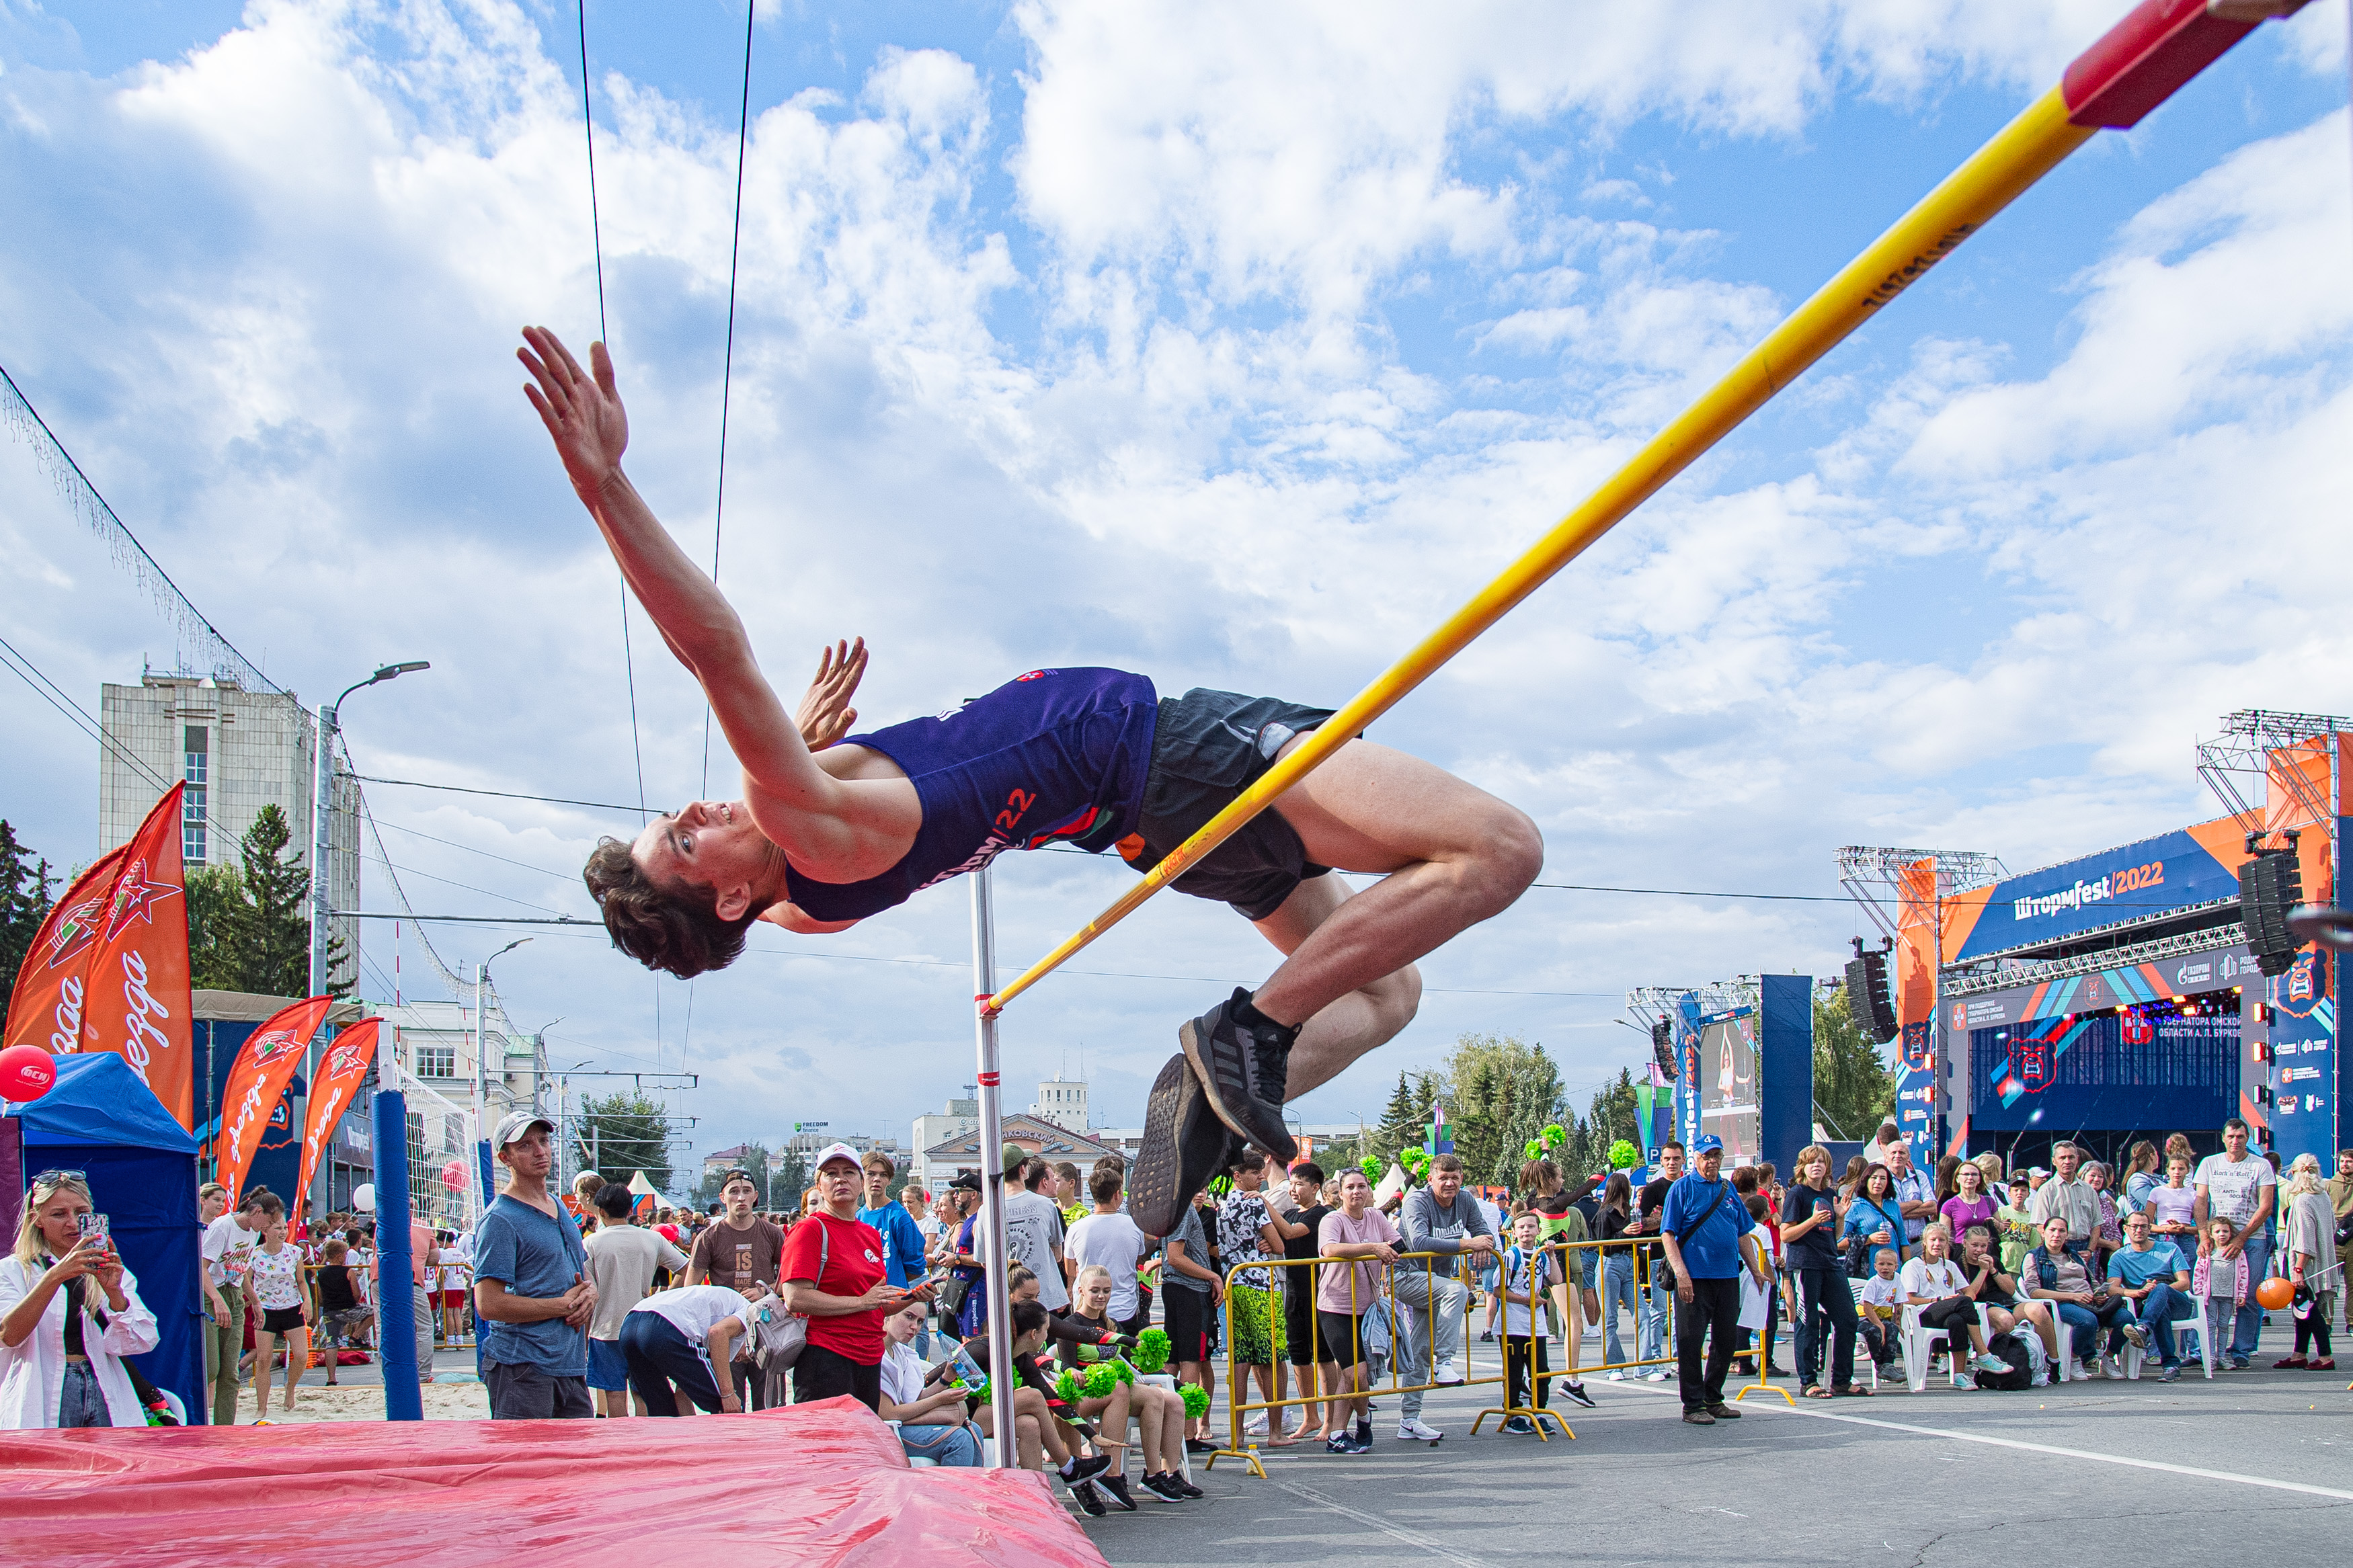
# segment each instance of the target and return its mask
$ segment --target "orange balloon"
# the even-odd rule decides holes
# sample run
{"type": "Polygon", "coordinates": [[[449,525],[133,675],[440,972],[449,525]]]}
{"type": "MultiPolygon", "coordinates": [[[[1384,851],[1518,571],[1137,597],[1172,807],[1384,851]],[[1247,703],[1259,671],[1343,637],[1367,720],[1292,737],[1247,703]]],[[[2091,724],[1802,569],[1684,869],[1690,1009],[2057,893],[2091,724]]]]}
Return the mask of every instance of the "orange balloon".
{"type": "Polygon", "coordinates": [[[2274,1277],[2264,1279],[2258,1286],[2255,1292],[2257,1302],[2266,1310],[2278,1310],[2289,1308],[2294,1300],[2294,1287],[2288,1279],[2274,1277]]]}

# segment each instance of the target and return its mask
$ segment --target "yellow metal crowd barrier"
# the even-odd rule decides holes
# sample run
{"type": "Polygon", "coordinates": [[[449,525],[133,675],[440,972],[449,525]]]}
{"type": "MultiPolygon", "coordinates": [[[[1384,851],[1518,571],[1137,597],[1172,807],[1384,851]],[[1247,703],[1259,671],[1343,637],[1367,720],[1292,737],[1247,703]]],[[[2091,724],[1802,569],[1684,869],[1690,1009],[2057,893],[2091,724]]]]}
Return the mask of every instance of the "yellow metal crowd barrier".
{"type": "MultiPolygon", "coordinates": [[[[1482,1289],[1473,1267],[1480,1254],[1400,1251],[1397,1266],[1366,1259],[1267,1259],[1232,1265],[1225,1271],[1222,1312],[1229,1398],[1227,1442],[1206,1460],[1209,1469],[1221,1458],[1240,1459],[1262,1479],[1267,1472],[1243,1429],[1249,1415],[1266,1412],[1271,1428],[1279,1429],[1285,1408],[1322,1405],[1327,1433],[1334,1429],[1332,1406],[1362,1397],[1501,1384],[1506,1387],[1505,1403],[1479,1411],[1472,1431],[1476,1435],[1487,1415],[1527,1417],[1547,1443],[1544,1419],[1550,1418],[1572,1440],[1576,1435],[1555,1410],[1510,1405],[1512,1335],[1501,1334],[1502,1369],[1451,1384],[1401,1382],[1400,1359],[1394,1350],[1405,1340],[1403,1312],[1414,1311],[1430,1317],[1420,1376],[1434,1376],[1438,1331],[1434,1309],[1400,1304],[1395,1292],[1398,1273],[1409,1260],[1427,1266],[1436,1278],[1456,1281],[1473,1293],[1482,1289]],[[1360,1339],[1346,1348],[1349,1359],[1314,1354],[1315,1368],[1337,1367],[1350,1392],[1336,1395],[1322,1387],[1322,1373],[1316,1373],[1320,1393],[1271,1398],[1287,1350],[1282,1331],[1287,1293],[1304,1278],[1312,1304],[1307,1319],[1312,1348],[1321,1350],[1322,1318],[1313,1306],[1320,1278],[1312,1271],[1326,1267],[1348,1269],[1349,1316],[1360,1326],[1371,1304],[1358,1309],[1356,1268],[1367,1266],[1381,1270],[1380,1301],[1387,1309],[1393,1349],[1387,1360],[1388,1382],[1354,1390],[1355,1370],[1368,1363],[1360,1339]],[[1245,1362],[1238,1352],[1234,1312],[1237,1287],[1264,1299],[1269,1363],[1245,1362]],[[1246,1377],[1251,1367],[1266,1367],[1263,1400],[1246,1400],[1246,1377]],[[1266,1270],[1267,1286],[1243,1284],[1241,1276],[1266,1270]],[[1275,1269],[1311,1271],[1276,1276],[1275,1269]]],[[[1673,1365],[1674,1297],[1667,1292],[1668,1319],[1661,1331],[1662,1356],[1580,1366],[1582,1332],[1587,1323],[1578,1292],[1598,1288],[1603,1248],[1635,1247],[1637,1300],[1630,1330],[1639,1352],[1649,1283],[1648,1247],[1634,1240],[1551,1242],[1540,1253],[1563,1259],[1565,1301],[1545,1291],[1561,1319],[1567,1367],[1538,1372],[1529,1368],[1528,1386],[1533,1390],[1548,1379],[1673,1365]]],[[[1464,1360],[1469,1361],[1472,1302],[1467,1295],[1463,1310],[1464,1360]]],[[[1502,1290],[1503,1246],[1491,1255],[1497,1268],[1495,1289],[1502,1290]]]]}

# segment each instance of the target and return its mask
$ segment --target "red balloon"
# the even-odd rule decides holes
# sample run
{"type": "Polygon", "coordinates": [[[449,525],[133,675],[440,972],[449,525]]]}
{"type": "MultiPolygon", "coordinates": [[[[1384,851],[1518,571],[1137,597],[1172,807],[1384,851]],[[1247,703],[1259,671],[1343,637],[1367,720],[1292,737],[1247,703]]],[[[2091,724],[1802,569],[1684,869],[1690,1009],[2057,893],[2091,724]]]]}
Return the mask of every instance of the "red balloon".
{"type": "Polygon", "coordinates": [[[459,1159],[453,1158],[446,1163],[441,1173],[441,1178],[445,1186],[452,1190],[461,1190],[466,1184],[466,1174],[464,1162],[459,1159]]]}
{"type": "Polygon", "coordinates": [[[36,1100],[46,1094],[56,1080],[56,1064],[51,1055],[38,1047],[27,1044],[0,1050],[0,1099],[21,1102],[36,1100]]]}
{"type": "Polygon", "coordinates": [[[2255,1294],[2260,1306],[2270,1310],[2283,1310],[2294,1304],[2295,1288],[2286,1279],[2274,1277],[2266,1279],[2256,1287],[2255,1294]]]}

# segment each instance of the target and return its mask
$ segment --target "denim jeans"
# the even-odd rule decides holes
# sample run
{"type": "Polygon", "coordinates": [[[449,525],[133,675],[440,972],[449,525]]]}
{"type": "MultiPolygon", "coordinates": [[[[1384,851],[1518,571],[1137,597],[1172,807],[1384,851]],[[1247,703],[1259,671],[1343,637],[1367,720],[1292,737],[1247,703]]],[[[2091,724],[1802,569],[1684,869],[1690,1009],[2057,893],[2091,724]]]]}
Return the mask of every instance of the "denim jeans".
{"type": "Polygon", "coordinates": [[[2114,1353],[2123,1343],[2122,1327],[2136,1321],[2131,1302],[2113,1298],[2097,1309],[2088,1308],[2073,1302],[2052,1301],[2057,1315],[2063,1352],[2075,1359],[2087,1361],[2100,1352],[2101,1337],[2097,1330],[2107,1327],[2107,1349],[2114,1353]],[[2070,1328],[2094,1331],[2080,1342],[2071,1337],[2070,1328]]]}
{"type": "Polygon", "coordinates": [[[1641,1311],[1634,1283],[1632,1258],[1629,1256],[1613,1256],[1605,1259],[1599,1293],[1603,1316],[1605,1365],[1616,1366],[1627,1360],[1618,1329],[1618,1311],[1621,1301],[1639,1337],[1641,1311]]]}
{"type": "Polygon", "coordinates": [[[1841,1267],[1801,1268],[1791,1276],[1798,1293],[1799,1317],[1793,1353],[1802,1386],[1823,1384],[1825,1341],[1831,1350],[1828,1383],[1842,1388],[1853,1382],[1854,1350],[1859,1323],[1850,1282],[1841,1267]]]}
{"type": "Polygon", "coordinates": [[[1652,1261],[1647,1305],[1641,1319],[1641,1359],[1645,1362],[1660,1361],[1664,1355],[1665,1334],[1674,1294],[1673,1271],[1662,1258],[1652,1261]]]}
{"type": "Polygon", "coordinates": [[[2250,1281],[2245,1303],[2238,1307],[2227,1352],[2234,1359],[2250,1359],[2257,1351],[2263,1310],[2255,1299],[2255,1286],[2267,1277],[2273,1252],[2273,1237],[2267,1231],[2249,1236],[2243,1246],[2242,1258],[2250,1281]]]}
{"type": "MultiPolygon", "coordinates": [[[[1435,1363],[1459,1360],[1461,1354],[1468,1291],[1462,1282],[1418,1269],[1399,1268],[1395,1273],[1395,1299],[1400,1309],[1396,1335],[1395,1361],[1401,1381],[1411,1384],[1430,1383],[1435,1363]]],[[[1409,1390],[1400,1394],[1401,1420],[1419,1418],[1425,1398],[1423,1391],[1409,1390]]]]}
{"type": "Polygon", "coordinates": [[[113,1426],[104,1393],[90,1362],[69,1362],[64,1373],[60,1394],[60,1405],[57,1425],[61,1428],[108,1427],[113,1426]]]}
{"type": "Polygon", "coordinates": [[[2187,1321],[2197,1314],[2194,1300],[2168,1283],[2161,1281],[2154,1285],[2140,1305],[2138,1316],[2143,1325],[2149,1331],[2163,1366],[2177,1365],[2180,1360],[2172,1323],[2178,1321],[2187,1321]]]}
{"type": "Polygon", "coordinates": [[[976,1468],[981,1464],[982,1451],[972,1428],[968,1426],[906,1425],[898,1429],[902,1447],[910,1458],[932,1458],[943,1467],[976,1468]]]}

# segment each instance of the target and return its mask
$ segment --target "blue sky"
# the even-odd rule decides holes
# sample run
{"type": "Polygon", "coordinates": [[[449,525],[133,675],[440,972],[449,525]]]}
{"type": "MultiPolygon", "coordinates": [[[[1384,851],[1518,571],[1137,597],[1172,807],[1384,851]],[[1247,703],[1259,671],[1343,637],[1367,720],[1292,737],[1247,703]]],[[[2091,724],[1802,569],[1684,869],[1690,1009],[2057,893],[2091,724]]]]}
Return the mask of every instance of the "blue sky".
{"type": "MultiPolygon", "coordinates": [[[[863,632],[878,651],[863,708],[879,720],[931,710],[1038,664],[1091,662],[1335,705],[1518,551],[1738,353],[2047,84],[2121,5],[1821,4],[1540,8],[764,6],[756,34],[723,579],[786,688],[828,637],[863,632]]],[[[2342,6],[2259,32],[2131,134],[2105,133],[1387,721],[1380,733],[1525,805],[1546,830],[1548,881],[1825,894],[1841,843],[1943,844],[2030,867],[2206,816],[2190,746],[2229,708],[2353,706],[2339,600],[2353,249],[2342,6]]],[[[313,702],[380,658],[428,657],[433,673],[354,700],[350,738],[364,772],[605,800],[636,791],[614,574],[515,390],[512,329],[533,319],[584,342],[596,323],[573,10],[538,4],[0,5],[0,357],[153,552],[239,647],[313,702]]],[[[813,1119],[895,1132],[970,1076],[964,898],[949,890],[829,942],[781,936],[694,990],[651,981],[589,937],[550,934],[505,966],[517,1020],[554,1018],[565,1060],[690,1062],[702,1148],[813,1119]]],[[[693,552],[710,546],[744,12],[683,0],[588,6],[609,323],[633,416],[632,473],[693,552]]],[[[1627,986],[1837,966],[1856,918],[1844,907],[1535,892],[1427,964],[1423,1015],[1399,1040],[1303,1104],[1318,1119],[1376,1114],[1398,1070],[1432,1065],[1465,1029],[1542,1039],[1582,1089],[1643,1051],[1612,1019],[1627,986]]],[[[1104,1118],[1131,1124],[1178,1019],[1267,967],[1259,940],[1224,910],[1168,897],[1098,946],[1008,1025],[1010,1084],[1087,1061],[1104,1118]]],[[[161,626],[11,443],[0,444],[0,620],[49,674],[84,699],[173,649],[161,626]]],[[[373,791],[412,901],[449,913],[586,911],[575,868],[607,816],[373,791]]],[[[20,687],[0,696],[21,756],[1,810],[54,859],[96,852],[92,745],[20,687]]],[[[1039,952],[1124,885],[1118,866],[1035,856],[1000,871],[1001,951],[1039,952]]],[[[702,705],[635,625],[647,785],[661,804],[698,788],[702,705]]],[[[505,935],[445,927],[443,955],[470,961],[505,935]]]]}

